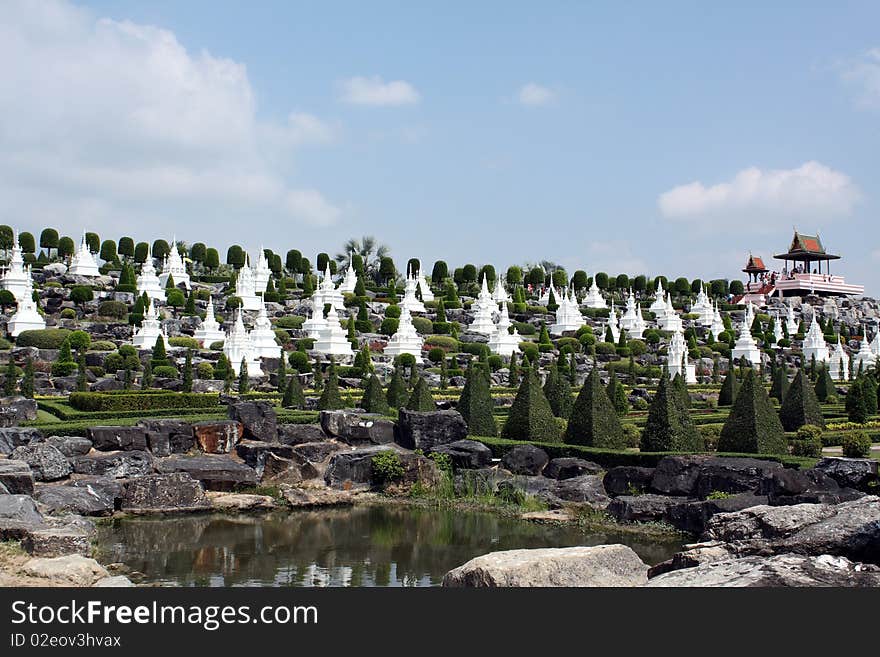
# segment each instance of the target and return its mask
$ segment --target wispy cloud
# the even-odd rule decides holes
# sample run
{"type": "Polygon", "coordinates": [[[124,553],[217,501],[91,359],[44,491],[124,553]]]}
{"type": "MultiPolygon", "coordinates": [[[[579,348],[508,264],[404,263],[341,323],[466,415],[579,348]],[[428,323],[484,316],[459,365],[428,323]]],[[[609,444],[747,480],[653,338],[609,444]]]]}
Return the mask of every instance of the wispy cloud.
{"type": "Polygon", "coordinates": [[[860,57],[838,63],[837,68],[842,79],[855,88],[857,95],[857,102],[861,107],[880,109],[880,48],[873,48],[863,53],[860,57]]]}
{"type": "Polygon", "coordinates": [[[556,93],[549,88],[533,82],[528,82],[521,87],[518,92],[517,97],[519,103],[525,106],[543,106],[553,103],[556,99],[556,93]]]}
{"type": "Polygon", "coordinates": [[[661,213],[669,219],[696,222],[711,218],[735,218],[737,227],[747,224],[751,227],[773,229],[781,220],[788,224],[792,216],[818,218],[828,221],[848,215],[861,196],[859,189],[847,175],[815,161],[809,161],[794,169],[763,170],[754,166],[740,171],[730,181],[709,185],[697,181],[677,186],[661,194],[657,201],[661,213]]]}
{"type": "Polygon", "coordinates": [[[386,82],[379,76],[366,77],[356,76],[340,82],[340,99],[347,103],[370,106],[396,106],[416,104],[420,101],[420,95],[413,85],[403,80],[397,80],[386,82]]]}

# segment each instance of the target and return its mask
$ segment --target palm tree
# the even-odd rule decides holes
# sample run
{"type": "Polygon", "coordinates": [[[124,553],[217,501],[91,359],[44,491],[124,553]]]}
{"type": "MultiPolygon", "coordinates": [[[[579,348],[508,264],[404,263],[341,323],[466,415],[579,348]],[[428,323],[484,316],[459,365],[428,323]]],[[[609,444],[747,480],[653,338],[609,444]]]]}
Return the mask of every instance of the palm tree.
{"type": "Polygon", "coordinates": [[[371,272],[377,267],[381,258],[387,256],[390,251],[388,246],[377,242],[376,238],[372,236],[363,236],[360,240],[353,238],[348,239],[344,244],[343,252],[335,254],[335,260],[340,263],[346,266],[350,266],[350,258],[353,253],[359,254],[363,260],[365,272],[371,272]]]}

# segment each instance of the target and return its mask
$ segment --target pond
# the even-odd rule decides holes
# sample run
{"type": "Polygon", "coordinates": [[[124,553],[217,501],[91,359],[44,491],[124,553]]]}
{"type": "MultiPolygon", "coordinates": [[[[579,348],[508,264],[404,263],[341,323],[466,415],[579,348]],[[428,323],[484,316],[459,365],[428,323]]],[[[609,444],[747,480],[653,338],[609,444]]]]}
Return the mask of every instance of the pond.
{"type": "Polygon", "coordinates": [[[479,555],[498,550],[621,543],[631,546],[647,564],[655,564],[672,556],[682,544],[677,539],[612,532],[586,532],[577,527],[541,524],[484,512],[385,506],[359,506],[308,511],[276,512],[264,515],[192,515],[117,519],[99,527],[97,557],[101,563],[121,563],[145,576],[142,583],[182,586],[438,586],[447,571],[479,555]]]}

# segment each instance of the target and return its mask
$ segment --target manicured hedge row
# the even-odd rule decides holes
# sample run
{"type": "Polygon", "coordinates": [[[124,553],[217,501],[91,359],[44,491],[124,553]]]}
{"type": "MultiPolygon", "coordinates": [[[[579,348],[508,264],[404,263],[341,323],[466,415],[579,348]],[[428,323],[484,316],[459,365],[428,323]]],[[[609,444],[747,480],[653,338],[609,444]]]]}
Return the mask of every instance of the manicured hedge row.
{"type": "MultiPolygon", "coordinates": [[[[576,457],[592,461],[606,468],[626,466],[655,467],[660,460],[667,456],[684,454],[680,452],[635,452],[604,449],[558,443],[533,442],[532,444],[541,448],[552,458],[563,457],[576,457]]],[[[738,457],[747,457],[780,462],[787,467],[798,468],[807,468],[815,464],[816,459],[778,455],[761,455],[718,452],[709,454],[713,456],[738,457]]],[[[481,442],[491,449],[494,456],[499,458],[516,446],[526,444],[521,441],[490,437],[469,436],[469,438],[481,442]]]]}
{"type": "MultiPolygon", "coordinates": [[[[38,408],[47,412],[64,421],[91,421],[95,423],[100,423],[106,419],[121,418],[142,418],[145,410],[79,411],[63,403],[38,401],[38,408]]],[[[204,414],[205,408],[168,408],[166,409],[149,409],[150,415],[157,417],[188,417],[199,414],[204,414]]],[[[222,412],[222,408],[218,408],[218,412],[222,412]]]]}
{"type": "Polygon", "coordinates": [[[120,411],[170,409],[184,408],[189,409],[201,409],[214,408],[219,405],[219,394],[186,393],[168,392],[161,394],[144,395],[140,393],[120,394],[108,395],[104,393],[84,392],[76,392],[69,395],[69,403],[74,409],[87,412],[108,411],[120,411]]]}
{"type": "MultiPolygon", "coordinates": [[[[55,435],[62,436],[86,436],[88,428],[96,426],[134,426],[142,419],[165,418],[169,417],[158,413],[152,414],[144,416],[121,418],[117,417],[100,420],[93,419],[44,423],[36,422],[26,422],[21,425],[39,429],[47,436],[55,435]]],[[[226,419],[226,414],[202,414],[185,416],[179,419],[189,422],[195,422],[226,419]]],[[[177,417],[171,414],[172,418],[177,417]]]]}

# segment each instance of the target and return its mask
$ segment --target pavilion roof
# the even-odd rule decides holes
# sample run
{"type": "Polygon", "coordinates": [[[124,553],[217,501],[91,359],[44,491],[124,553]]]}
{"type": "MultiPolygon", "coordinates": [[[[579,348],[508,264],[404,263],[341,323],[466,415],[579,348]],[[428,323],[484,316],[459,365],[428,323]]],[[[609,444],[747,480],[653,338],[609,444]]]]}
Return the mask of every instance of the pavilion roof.
{"type": "Polygon", "coordinates": [[[764,264],[763,259],[759,256],[754,256],[750,254],[746,267],[741,271],[746,272],[763,272],[768,271],[764,264]]]}
{"type": "Polygon", "coordinates": [[[827,253],[824,248],[818,235],[805,235],[795,231],[791,244],[787,253],[774,255],[774,258],[788,260],[802,260],[809,261],[839,259],[839,256],[827,253]]]}

